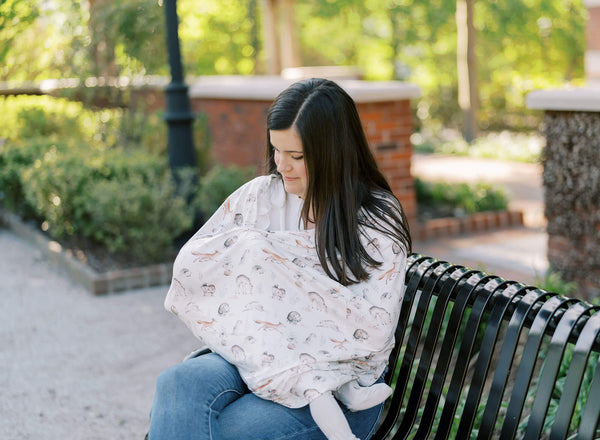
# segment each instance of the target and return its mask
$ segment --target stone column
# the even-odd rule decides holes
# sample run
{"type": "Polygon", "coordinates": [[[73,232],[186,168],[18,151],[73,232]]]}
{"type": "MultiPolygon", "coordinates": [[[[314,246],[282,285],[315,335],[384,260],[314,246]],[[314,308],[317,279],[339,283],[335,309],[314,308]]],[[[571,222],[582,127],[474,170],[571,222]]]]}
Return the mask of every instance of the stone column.
{"type": "Polygon", "coordinates": [[[543,154],[543,181],[545,193],[545,214],[547,218],[548,246],[548,259],[551,269],[557,272],[566,280],[576,282],[580,288],[577,295],[587,300],[600,296],[600,87],[588,87],[579,89],[534,91],[527,96],[528,108],[544,109],[544,130],[546,145],[543,154]]]}

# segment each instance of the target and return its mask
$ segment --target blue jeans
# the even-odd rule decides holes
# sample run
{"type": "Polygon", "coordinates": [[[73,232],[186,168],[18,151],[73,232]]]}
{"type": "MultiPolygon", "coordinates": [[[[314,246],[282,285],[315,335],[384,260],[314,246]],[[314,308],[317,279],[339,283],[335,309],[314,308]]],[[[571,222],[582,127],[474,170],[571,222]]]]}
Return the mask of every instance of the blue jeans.
{"type": "MultiPolygon", "coordinates": [[[[158,378],[151,414],[149,440],[185,440],[190,439],[215,440],[327,440],[314,422],[307,406],[296,409],[291,409],[276,403],[259,398],[250,392],[242,380],[236,368],[215,353],[211,353],[187,360],[163,372],[158,378]]],[[[383,408],[383,404],[366,410],[357,412],[344,411],[353,433],[361,439],[369,439],[375,430],[383,408]]]]}

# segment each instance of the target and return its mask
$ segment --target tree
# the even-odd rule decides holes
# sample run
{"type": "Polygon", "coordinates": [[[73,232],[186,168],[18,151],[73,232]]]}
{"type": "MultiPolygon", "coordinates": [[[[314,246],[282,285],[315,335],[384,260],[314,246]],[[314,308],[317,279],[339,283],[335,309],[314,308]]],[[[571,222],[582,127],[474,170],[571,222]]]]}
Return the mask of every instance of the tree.
{"type": "Polygon", "coordinates": [[[89,18],[88,25],[90,36],[90,42],[89,49],[91,57],[90,73],[95,76],[102,76],[115,77],[125,73],[129,76],[143,74],[166,73],[166,58],[164,17],[162,9],[156,0],[89,0],[89,18]]]}
{"type": "Polygon", "coordinates": [[[0,46],[0,64],[3,63],[10,49],[12,44],[22,31],[27,28],[35,21],[39,14],[37,2],[33,0],[0,0],[0,40],[2,43],[0,46]]]}
{"type": "Polygon", "coordinates": [[[5,65],[6,60],[18,37],[35,22],[39,14],[36,0],[0,0],[0,66],[5,66],[0,73],[3,77],[8,73],[5,65]]]}
{"type": "Polygon", "coordinates": [[[463,119],[463,137],[469,144],[473,141],[477,134],[478,87],[477,74],[477,62],[475,54],[475,43],[476,33],[473,22],[474,18],[474,0],[457,0],[456,7],[457,39],[457,62],[458,84],[458,104],[462,111],[463,119]]]}
{"type": "Polygon", "coordinates": [[[257,11],[258,5],[256,0],[204,0],[200,2],[193,0],[178,0],[178,10],[180,21],[180,33],[184,70],[191,75],[220,74],[247,74],[260,73],[264,70],[260,61],[260,47],[257,47],[261,28],[260,15],[257,11]]]}

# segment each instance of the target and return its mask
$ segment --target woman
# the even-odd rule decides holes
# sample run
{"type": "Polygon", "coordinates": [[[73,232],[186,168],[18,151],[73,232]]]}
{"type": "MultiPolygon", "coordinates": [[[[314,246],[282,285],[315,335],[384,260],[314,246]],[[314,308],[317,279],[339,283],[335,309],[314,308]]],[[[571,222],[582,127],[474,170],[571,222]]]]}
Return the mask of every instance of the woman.
{"type": "Polygon", "coordinates": [[[369,438],[374,430],[388,392],[380,377],[386,367],[401,302],[406,261],[411,244],[407,223],[399,203],[378,168],[366,140],[353,100],[338,86],[329,80],[313,79],[295,83],[277,97],[267,116],[268,175],[258,177],[237,190],[182,249],[175,262],[173,281],[165,302],[166,308],[180,317],[195,335],[215,352],[189,360],[164,372],[159,378],[151,415],[150,439],[208,438],[215,439],[334,439],[369,438]],[[343,416],[331,393],[353,410],[343,416]]]}

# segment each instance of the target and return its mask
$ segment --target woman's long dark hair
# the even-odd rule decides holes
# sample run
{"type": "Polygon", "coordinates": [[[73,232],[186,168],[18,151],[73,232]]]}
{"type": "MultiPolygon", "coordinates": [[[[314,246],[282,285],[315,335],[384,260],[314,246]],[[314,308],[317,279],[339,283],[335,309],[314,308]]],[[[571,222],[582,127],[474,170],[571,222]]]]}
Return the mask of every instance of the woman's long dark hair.
{"type": "Polygon", "coordinates": [[[368,145],[354,101],[342,88],[332,81],[321,79],[310,79],[294,83],[277,97],[270,109],[267,118],[267,167],[269,173],[277,173],[273,149],[270,139],[270,130],[284,130],[295,127],[303,145],[303,152],[308,178],[308,186],[301,216],[307,222],[312,207],[317,252],[321,265],[329,276],[344,285],[356,283],[369,278],[365,266],[376,266],[382,264],[369,255],[360,240],[360,226],[371,226],[403,244],[407,253],[411,251],[411,239],[407,221],[399,203],[393,195],[389,185],[377,166],[375,159],[368,145]]]}

